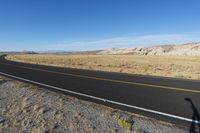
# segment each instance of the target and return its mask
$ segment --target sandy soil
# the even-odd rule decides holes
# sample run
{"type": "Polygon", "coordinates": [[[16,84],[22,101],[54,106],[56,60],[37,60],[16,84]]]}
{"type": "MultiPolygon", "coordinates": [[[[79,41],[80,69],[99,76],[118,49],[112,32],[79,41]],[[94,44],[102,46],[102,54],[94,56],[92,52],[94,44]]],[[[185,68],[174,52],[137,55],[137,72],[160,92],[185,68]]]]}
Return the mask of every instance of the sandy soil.
{"type": "Polygon", "coordinates": [[[72,133],[77,132],[82,133],[103,132],[115,132],[120,133],[124,132],[143,133],[161,133],[159,132],[167,133],[169,132],[184,133],[188,132],[187,129],[181,128],[171,124],[163,122],[122,111],[111,108],[93,103],[77,99],[77,98],[62,94],[57,92],[53,92],[49,90],[28,84],[17,81],[12,80],[4,77],[0,77],[0,132],[5,133],[23,132],[25,133],[29,132],[34,133],[49,133],[47,132],[62,133],[70,132],[72,133]],[[121,120],[126,118],[127,122],[131,123],[131,127],[129,130],[127,127],[120,124],[121,120]],[[120,116],[120,119],[116,118],[120,116]]]}

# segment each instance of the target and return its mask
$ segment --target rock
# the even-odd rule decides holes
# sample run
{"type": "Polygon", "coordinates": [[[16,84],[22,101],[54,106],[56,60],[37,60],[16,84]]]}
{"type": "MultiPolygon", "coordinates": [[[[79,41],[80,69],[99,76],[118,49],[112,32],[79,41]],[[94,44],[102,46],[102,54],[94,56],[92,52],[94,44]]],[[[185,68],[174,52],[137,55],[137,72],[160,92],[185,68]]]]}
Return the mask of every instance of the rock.
{"type": "Polygon", "coordinates": [[[171,55],[188,56],[200,56],[200,42],[196,43],[190,43],[179,45],[164,45],[148,47],[140,48],[115,48],[103,50],[97,53],[98,54],[114,54],[112,55],[119,54],[125,54],[142,55],[171,55]]]}
{"type": "Polygon", "coordinates": [[[4,118],[0,118],[0,124],[5,122],[5,119],[4,118]]]}

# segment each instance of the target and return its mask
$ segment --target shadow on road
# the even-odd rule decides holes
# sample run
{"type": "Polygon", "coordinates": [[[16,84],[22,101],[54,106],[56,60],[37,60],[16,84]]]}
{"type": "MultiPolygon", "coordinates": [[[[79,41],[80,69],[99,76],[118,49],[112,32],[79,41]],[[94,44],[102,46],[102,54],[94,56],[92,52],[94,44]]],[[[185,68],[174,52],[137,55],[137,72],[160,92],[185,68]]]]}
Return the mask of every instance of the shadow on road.
{"type": "Polygon", "coordinates": [[[193,110],[193,114],[192,118],[193,122],[191,124],[190,129],[190,133],[200,133],[200,115],[198,110],[195,106],[190,98],[185,98],[185,101],[189,102],[191,106],[192,112],[193,110]],[[195,123],[195,121],[198,121],[198,123],[195,123]]]}

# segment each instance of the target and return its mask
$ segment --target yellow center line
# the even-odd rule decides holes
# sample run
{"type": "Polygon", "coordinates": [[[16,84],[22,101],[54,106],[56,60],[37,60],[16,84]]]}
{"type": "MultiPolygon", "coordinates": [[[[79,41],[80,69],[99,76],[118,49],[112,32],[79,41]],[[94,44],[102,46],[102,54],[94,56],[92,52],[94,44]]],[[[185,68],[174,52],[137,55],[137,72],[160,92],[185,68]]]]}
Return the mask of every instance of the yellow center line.
{"type": "Polygon", "coordinates": [[[200,93],[200,90],[187,89],[174,87],[165,86],[157,85],[149,84],[134,82],[125,81],[112,79],[102,78],[91,76],[81,75],[77,74],[65,73],[53,71],[41,69],[35,68],[26,67],[22,66],[16,66],[11,64],[1,63],[0,64],[2,64],[12,66],[20,68],[24,68],[27,69],[40,71],[45,72],[57,74],[69,76],[84,78],[96,80],[107,81],[111,82],[120,83],[132,85],[144,86],[157,88],[162,89],[160,88],[168,90],[181,91],[185,92],[200,93]]]}

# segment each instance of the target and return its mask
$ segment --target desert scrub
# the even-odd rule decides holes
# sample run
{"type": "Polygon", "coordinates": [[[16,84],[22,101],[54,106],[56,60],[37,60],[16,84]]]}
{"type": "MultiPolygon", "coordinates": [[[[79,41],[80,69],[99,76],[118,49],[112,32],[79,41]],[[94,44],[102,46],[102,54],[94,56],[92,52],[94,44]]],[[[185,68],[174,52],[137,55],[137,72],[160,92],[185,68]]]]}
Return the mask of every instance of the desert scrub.
{"type": "Polygon", "coordinates": [[[32,86],[30,84],[24,83],[17,81],[13,81],[15,82],[15,86],[19,88],[32,88],[32,86]]]}
{"type": "Polygon", "coordinates": [[[177,78],[180,78],[187,79],[185,78],[189,79],[192,77],[188,75],[178,74],[174,76],[177,78]]]}
{"type": "Polygon", "coordinates": [[[10,60],[29,63],[56,66],[70,68],[75,68],[91,70],[107,71],[114,72],[128,73],[133,74],[152,75],[157,76],[172,77],[190,79],[194,79],[199,80],[199,78],[196,73],[200,73],[200,58],[198,57],[180,56],[159,56],[125,55],[55,55],[51,54],[47,55],[47,54],[26,55],[19,54],[21,55],[10,55],[6,57],[6,58],[10,60]]]}
{"type": "Polygon", "coordinates": [[[118,123],[121,127],[125,129],[132,130],[133,122],[132,120],[128,120],[127,118],[123,118],[119,116],[116,116],[118,123]]]}

